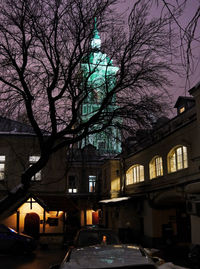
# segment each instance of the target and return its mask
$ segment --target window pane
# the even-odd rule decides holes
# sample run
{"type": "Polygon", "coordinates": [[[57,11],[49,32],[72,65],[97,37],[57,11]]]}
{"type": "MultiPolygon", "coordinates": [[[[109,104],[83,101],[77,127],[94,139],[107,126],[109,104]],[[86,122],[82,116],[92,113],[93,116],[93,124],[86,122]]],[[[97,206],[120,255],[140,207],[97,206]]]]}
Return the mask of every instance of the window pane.
{"type": "Polygon", "coordinates": [[[144,181],[144,166],[140,165],[140,181],[144,181]]]}
{"type": "Polygon", "coordinates": [[[175,171],[183,169],[188,167],[187,147],[183,146],[182,146],[175,148],[172,152],[169,157],[169,161],[170,171],[168,172],[175,172],[175,171]]]}
{"type": "Polygon", "coordinates": [[[0,158],[0,180],[4,180],[5,176],[5,155],[1,155],[0,158]]]}
{"type": "Polygon", "coordinates": [[[156,177],[156,167],[155,158],[150,164],[150,179],[152,179],[156,177]]]}
{"type": "Polygon", "coordinates": [[[155,160],[156,170],[156,174],[157,178],[158,176],[162,176],[163,174],[162,159],[161,157],[157,157],[155,160]]]}
{"type": "Polygon", "coordinates": [[[187,168],[188,166],[188,162],[187,153],[187,149],[184,145],[183,150],[183,156],[184,168],[187,168]]]}
{"type": "Polygon", "coordinates": [[[137,167],[136,165],[133,169],[133,183],[136,183],[138,179],[137,176],[137,167]]]}
{"type": "Polygon", "coordinates": [[[1,163],[0,164],[0,172],[4,172],[5,166],[5,164],[1,163]]]}
{"type": "MultiPolygon", "coordinates": [[[[29,160],[30,166],[37,162],[40,158],[40,156],[29,156],[29,160]]],[[[41,171],[37,172],[31,179],[33,181],[40,181],[41,179],[41,171]]]]}
{"type": "Polygon", "coordinates": [[[0,162],[4,162],[5,160],[5,156],[4,155],[0,155],[0,162]]]}
{"type": "Polygon", "coordinates": [[[96,180],[96,176],[89,176],[89,192],[95,192],[96,180]]]}
{"type": "Polygon", "coordinates": [[[129,185],[133,183],[133,170],[131,169],[129,169],[126,174],[126,184],[129,185]]]}
{"type": "Polygon", "coordinates": [[[163,174],[162,159],[161,157],[155,157],[150,163],[150,167],[149,165],[150,171],[150,179],[156,178],[156,177],[164,175],[163,174]]]}
{"type": "Polygon", "coordinates": [[[0,180],[4,180],[4,171],[0,171],[0,180]]]}
{"type": "Polygon", "coordinates": [[[144,167],[141,165],[134,165],[132,169],[130,168],[127,173],[126,176],[126,183],[127,185],[140,182],[143,181],[144,181],[144,167]]]}
{"type": "Polygon", "coordinates": [[[178,170],[183,169],[183,156],[182,147],[179,147],[179,149],[178,147],[176,151],[177,155],[177,168],[178,170]]]}
{"type": "Polygon", "coordinates": [[[170,161],[169,159],[170,165],[170,172],[175,172],[177,170],[176,167],[176,156],[175,151],[170,157],[170,161]]]}
{"type": "Polygon", "coordinates": [[[87,112],[87,105],[83,105],[83,114],[84,116],[87,112]]]}
{"type": "Polygon", "coordinates": [[[34,177],[34,180],[38,181],[41,180],[41,171],[40,171],[36,173],[34,177]]]}
{"type": "Polygon", "coordinates": [[[39,159],[41,157],[37,156],[30,156],[29,158],[29,162],[32,163],[36,163],[39,159]]]}

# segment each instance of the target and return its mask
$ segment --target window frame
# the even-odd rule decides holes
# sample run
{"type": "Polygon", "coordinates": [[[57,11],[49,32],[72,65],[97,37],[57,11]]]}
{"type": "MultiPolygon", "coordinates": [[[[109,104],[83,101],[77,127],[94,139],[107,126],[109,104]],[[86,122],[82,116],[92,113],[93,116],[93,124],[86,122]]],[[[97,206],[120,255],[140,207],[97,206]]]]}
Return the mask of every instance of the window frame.
{"type": "Polygon", "coordinates": [[[88,187],[89,193],[95,193],[96,191],[97,176],[95,175],[89,175],[88,178],[88,187]],[[95,178],[95,180],[91,179],[94,178],[95,178]]]}
{"type": "Polygon", "coordinates": [[[130,185],[142,182],[144,181],[144,166],[140,164],[136,164],[132,166],[127,170],[126,175],[126,184],[127,186],[130,185]]]}
{"type": "Polygon", "coordinates": [[[149,176],[151,180],[159,177],[163,176],[163,161],[161,156],[159,155],[157,155],[153,157],[149,164],[149,176]]]}
{"type": "Polygon", "coordinates": [[[170,150],[170,151],[168,154],[167,159],[168,169],[168,173],[172,173],[177,172],[184,169],[188,168],[188,150],[186,146],[182,145],[179,145],[170,150]]]}

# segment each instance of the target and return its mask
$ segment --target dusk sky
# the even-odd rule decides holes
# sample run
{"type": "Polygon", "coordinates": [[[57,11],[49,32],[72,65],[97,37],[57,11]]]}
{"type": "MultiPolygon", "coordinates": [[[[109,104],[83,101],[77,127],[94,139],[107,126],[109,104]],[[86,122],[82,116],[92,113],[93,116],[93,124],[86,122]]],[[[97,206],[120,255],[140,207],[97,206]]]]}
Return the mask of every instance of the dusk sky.
{"type": "MultiPolygon", "coordinates": [[[[183,70],[183,75],[170,75],[170,79],[173,81],[173,86],[169,87],[169,91],[172,96],[172,101],[175,105],[176,99],[177,101],[178,96],[189,96],[188,90],[197,84],[200,80],[200,42],[196,42],[193,46],[193,52],[195,52],[196,58],[190,78],[189,85],[188,83],[186,84],[185,76],[183,70]]],[[[195,13],[200,4],[200,0],[189,0],[187,6],[183,15],[180,19],[179,22],[182,27],[184,27],[188,23],[195,13]]],[[[123,12],[128,15],[131,9],[131,8],[135,2],[134,0],[119,0],[118,9],[120,13],[123,12]]],[[[152,12],[153,17],[154,16],[158,16],[159,14],[158,10],[155,6],[154,12],[152,12]]],[[[200,38],[200,21],[199,23],[199,27],[197,27],[198,31],[196,34],[196,37],[200,38]]]]}

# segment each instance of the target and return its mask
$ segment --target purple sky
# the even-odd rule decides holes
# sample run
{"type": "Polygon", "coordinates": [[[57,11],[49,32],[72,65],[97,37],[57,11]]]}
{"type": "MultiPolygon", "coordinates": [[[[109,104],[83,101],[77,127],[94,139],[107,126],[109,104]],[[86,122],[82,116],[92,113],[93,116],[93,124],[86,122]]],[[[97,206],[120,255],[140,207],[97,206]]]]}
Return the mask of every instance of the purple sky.
{"type": "MultiPolygon", "coordinates": [[[[192,71],[192,73],[190,77],[189,84],[187,83],[186,85],[186,81],[185,77],[186,77],[183,73],[183,76],[177,75],[170,75],[170,78],[173,82],[173,86],[168,89],[173,99],[173,101],[174,105],[177,99],[180,95],[184,96],[189,96],[188,90],[198,83],[200,80],[200,42],[197,42],[193,44],[193,51],[196,55],[196,59],[194,63],[194,67],[192,71]]],[[[182,16],[179,20],[180,25],[184,27],[192,17],[195,13],[200,4],[200,0],[188,0],[188,4],[183,15],[182,16]]],[[[135,0],[119,0],[118,9],[120,13],[125,12],[126,13],[128,18],[128,12],[129,14],[131,8],[135,2],[135,0]]],[[[196,28],[199,29],[197,35],[199,39],[200,37],[200,21],[199,23],[199,27],[196,28]]],[[[155,8],[152,13],[153,16],[156,16],[157,13],[155,8]]],[[[176,0],[174,0],[169,3],[171,3],[176,0]]]]}

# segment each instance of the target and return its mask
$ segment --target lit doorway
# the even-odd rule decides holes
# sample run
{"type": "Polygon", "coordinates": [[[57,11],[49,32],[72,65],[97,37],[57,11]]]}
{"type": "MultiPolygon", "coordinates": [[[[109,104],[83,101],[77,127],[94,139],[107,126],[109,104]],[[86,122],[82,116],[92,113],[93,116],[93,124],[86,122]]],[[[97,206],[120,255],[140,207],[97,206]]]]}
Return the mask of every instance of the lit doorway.
{"type": "Polygon", "coordinates": [[[40,219],[38,214],[33,212],[34,213],[27,213],[24,220],[24,233],[33,237],[37,239],[39,237],[40,227],[40,219]]]}

